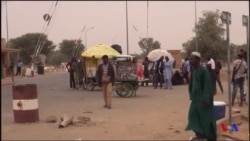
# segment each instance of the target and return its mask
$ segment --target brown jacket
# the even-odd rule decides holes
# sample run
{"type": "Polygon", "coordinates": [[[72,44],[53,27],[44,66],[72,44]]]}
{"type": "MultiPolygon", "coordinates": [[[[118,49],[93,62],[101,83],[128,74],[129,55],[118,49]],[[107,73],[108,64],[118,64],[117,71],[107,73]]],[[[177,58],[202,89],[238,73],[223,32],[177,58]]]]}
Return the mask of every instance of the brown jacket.
{"type": "MultiPolygon", "coordinates": [[[[102,86],[102,81],[101,83],[103,72],[103,64],[100,64],[98,67],[96,74],[97,81],[99,86],[102,86]]],[[[112,84],[113,85],[114,85],[115,79],[115,74],[113,66],[111,63],[108,63],[108,76],[110,76],[110,81],[112,84]]]]}

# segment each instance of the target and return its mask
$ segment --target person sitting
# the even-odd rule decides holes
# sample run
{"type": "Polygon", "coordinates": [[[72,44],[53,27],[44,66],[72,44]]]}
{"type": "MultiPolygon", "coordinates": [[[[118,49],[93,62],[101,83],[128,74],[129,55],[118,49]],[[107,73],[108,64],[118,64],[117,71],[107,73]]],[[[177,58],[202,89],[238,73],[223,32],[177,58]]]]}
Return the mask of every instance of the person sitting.
{"type": "Polygon", "coordinates": [[[184,83],[184,78],[178,70],[176,70],[172,77],[172,84],[175,85],[183,85],[184,83]]]}

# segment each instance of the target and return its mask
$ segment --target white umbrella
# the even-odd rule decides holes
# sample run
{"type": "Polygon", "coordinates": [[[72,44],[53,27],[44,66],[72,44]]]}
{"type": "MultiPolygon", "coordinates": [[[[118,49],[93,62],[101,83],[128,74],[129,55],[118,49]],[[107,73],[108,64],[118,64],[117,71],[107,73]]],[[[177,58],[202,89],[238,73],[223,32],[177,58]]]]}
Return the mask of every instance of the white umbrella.
{"type": "Polygon", "coordinates": [[[174,59],[172,55],[171,56],[171,52],[170,54],[167,50],[161,49],[157,49],[153,50],[150,52],[149,53],[147,56],[149,60],[154,62],[158,60],[158,58],[159,60],[161,56],[165,56],[163,57],[167,56],[169,57],[169,59],[173,61],[174,59]]]}

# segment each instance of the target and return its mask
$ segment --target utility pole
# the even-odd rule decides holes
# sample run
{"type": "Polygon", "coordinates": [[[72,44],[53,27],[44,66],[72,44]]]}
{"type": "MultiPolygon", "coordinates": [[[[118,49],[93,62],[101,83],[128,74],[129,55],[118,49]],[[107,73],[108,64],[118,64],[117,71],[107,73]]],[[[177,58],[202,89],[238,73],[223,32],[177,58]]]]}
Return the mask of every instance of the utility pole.
{"type": "MultiPolygon", "coordinates": [[[[226,24],[227,43],[227,64],[228,80],[228,98],[229,114],[229,118],[228,122],[229,121],[228,125],[231,126],[232,124],[232,101],[231,84],[231,70],[230,65],[231,61],[230,59],[231,55],[230,52],[231,54],[230,43],[230,31],[229,26],[231,23],[231,13],[227,11],[222,11],[221,18],[223,24],[226,24]]],[[[232,130],[229,130],[229,133],[232,134],[232,130]]]]}
{"type": "Polygon", "coordinates": [[[197,15],[196,4],[196,0],[195,1],[195,37],[196,47],[196,51],[198,51],[198,46],[197,33],[197,15]]]}
{"type": "Polygon", "coordinates": [[[129,54],[129,42],[128,29],[128,11],[127,0],[126,1],[126,29],[127,43],[127,54],[129,54]]]}
{"type": "MultiPolygon", "coordinates": [[[[8,15],[7,4],[7,0],[6,2],[6,33],[7,31],[6,43],[8,43],[9,38],[8,25],[8,15]]],[[[6,44],[6,47],[8,47],[8,44],[6,44]]]]}
{"type": "Polygon", "coordinates": [[[147,40],[148,38],[148,23],[149,21],[148,16],[148,12],[149,4],[148,0],[147,1],[147,40]]]}

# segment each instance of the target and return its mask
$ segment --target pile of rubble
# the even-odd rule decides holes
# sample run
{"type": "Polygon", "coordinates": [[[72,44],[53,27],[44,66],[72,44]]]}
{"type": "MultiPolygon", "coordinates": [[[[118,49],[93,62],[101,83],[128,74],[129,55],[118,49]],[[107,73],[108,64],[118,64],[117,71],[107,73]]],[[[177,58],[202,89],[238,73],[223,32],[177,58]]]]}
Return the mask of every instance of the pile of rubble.
{"type": "Polygon", "coordinates": [[[95,123],[91,121],[90,117],[80,116],[75,117],[71,116],[72,117],[65,115],[59,118],[59,119],[55,116],[51,116],[47,117],[46,122],[49,123],[56,123],[58,126],[58,128],[64,128],[70,125],[79,126],[90,126],[95,125],[95,123]]]}

